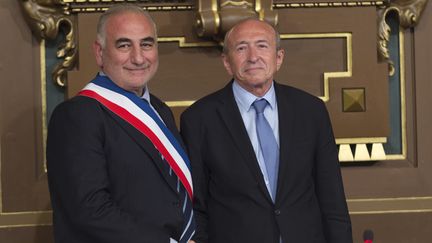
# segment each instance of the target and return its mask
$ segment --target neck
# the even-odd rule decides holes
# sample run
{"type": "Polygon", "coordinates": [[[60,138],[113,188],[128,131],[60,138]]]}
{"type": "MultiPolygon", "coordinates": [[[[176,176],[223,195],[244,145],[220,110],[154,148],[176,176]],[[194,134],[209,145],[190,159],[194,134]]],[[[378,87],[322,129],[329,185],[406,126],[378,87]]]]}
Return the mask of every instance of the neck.
{"type": "Polygon", "coordinates": [[[263,97],[269,90],[272,86],[272,80],[267,82],[266,82],[263,84],[261,84],[253,86],[244,86],[242,83],[238,82],[237,83],[243,88],[250,93],[258,97],[263,97]]]}
{"type": "Polygon", "coordinates": [[[128,90],[128,91],[132,92],[138,96],[138,97],[142,97],[145,91],[145,88],[140,88],[136,89],[128,90]]]}
{"type": "Polygon", "coordinates": [[[258,97],[263,97],[267,92],[270,88],[271,86],[269,87],[255,87],[251,89],[253,90],[249,90],[249,92],[258,97]]]}

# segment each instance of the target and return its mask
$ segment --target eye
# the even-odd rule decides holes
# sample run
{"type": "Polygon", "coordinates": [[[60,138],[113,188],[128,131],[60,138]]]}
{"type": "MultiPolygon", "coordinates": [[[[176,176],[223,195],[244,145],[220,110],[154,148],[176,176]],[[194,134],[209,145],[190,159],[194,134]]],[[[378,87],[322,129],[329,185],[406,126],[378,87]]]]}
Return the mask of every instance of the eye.
{"type": "Polygon", "coordinates": [[[260,49],[264,49],[268,48],[268,45],[264,43],[260,43],[262,44],[258,44],[258,46],[260,49]]]}
{"type": "Polygon", "coordinates": [[[119,43],[117,46],[117,49],[127,51],[125,50],[129,50],[131,46],[130,43],[124,42],[123,43],[119,43]]]}
{"type": "Polygon", "coordinates": [[[239,45],[238,47],[237,45],[236,51],[241,51],[239,52],[246,50],[246,46],[244,45],[239,45]]]}
{"type": "Polygon", "coordinates": [[[140,46],[141,46],[141,48],[145,50],[149,50],[153,48],[154,44],[154,42],[142,42],[140,46]]]}

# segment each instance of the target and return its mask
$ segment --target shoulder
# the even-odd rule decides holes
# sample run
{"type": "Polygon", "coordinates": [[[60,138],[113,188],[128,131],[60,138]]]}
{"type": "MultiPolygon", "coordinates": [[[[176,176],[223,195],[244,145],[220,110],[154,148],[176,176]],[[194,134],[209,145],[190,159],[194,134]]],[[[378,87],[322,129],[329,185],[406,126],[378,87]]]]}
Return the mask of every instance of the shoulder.
{"type": "Polygon", "coordinates": [[[185,116],[189,115],[210,113],[215,110],[222,105],[223,102],[225,102],[230,99],[230,96],[228,92],[227,87],[224,88],[219,90],[203,97],[199,99],[196,101],[183,112],[182,116],[185,115],[185,116]]]}
{"type": "Polygon", "coordinates": [[[173,114],[169,106],[164,102],[156,96],[152,94],[150,94],[150,98],[151,104],[162,117],[166,118],[167,116],[171,118],[170,119],[174,120],[173,114]]]}
{"type": "Polygon", "coordinates": [[[50,121],[50,126],[54,123],[68,124],[71,123],[80,123],[87,124],[101,116],[103,112],[103,108],[99,102],[91,98],[82,96],[76,96],[59,104],[54,110],[51,116],[50,121]]]}
{"type": "Polygon", "coordinates": [[[151,103],[161,107],[168,107],[161,99],[156,96],[152,94],[150,94],[150,99],[151,103]]]}
{"type": "Polygon", "coordinates": [[[88,97],[82,96],[76,96],[68,100],[64,101],[58,105],[56,107],[53,112],[53,115],[67,113],[82,113],[91,112],[100,109],[100,103],[94,99],[88,97]]]}
{"type": "Polygon", "coordinates": [[[305,91],[288,85],[278,84],[279,83],[275,84],[275,88],[276,94],[279,100],[287,101],[293,103],[297,106],[299,106],[303,108],[312,108],[310,109],[316,108],[314,109],[321,108],[325,108],[325,104],[324,103],[320,98],[305,91]]]}

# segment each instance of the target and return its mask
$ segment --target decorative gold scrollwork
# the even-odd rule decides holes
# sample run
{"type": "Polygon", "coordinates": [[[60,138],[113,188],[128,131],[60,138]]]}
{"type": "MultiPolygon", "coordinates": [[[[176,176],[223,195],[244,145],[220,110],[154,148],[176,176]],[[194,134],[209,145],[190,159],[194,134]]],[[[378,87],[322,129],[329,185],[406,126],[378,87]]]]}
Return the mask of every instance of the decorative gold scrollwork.
{"type": "Polygon", "coordinates": [[[380,9],[378,13],[379,17],[378,44],[379,57],[381,61],[385,61],[389,63],[389,74],[390,76],[394,75],[395,70],[394,63],[390,60],[390,56],[388,48],[388,44],[391,30],[389,26],[386,21],[386,18],[390,12],[395,12],[398,14],[400,27],[405,28],[411,28],[418,24],[419,20],[426,5],[428,0],[393,0],[395,1],[390,1],[384,9],[380,9]]]}
{"type": "Polygon", "coordinates": [[[273,1],[271,0],[198,0],[198,9],[195,26],[199,37],[208,37],[220,41],[228,30],[238,22],[248,18],[257,17],[268,22],[274,26],[277,26],[277,12],[273,11],[273,1]]]}
{"type": "Polygon", "coordinates": [[[21,0],[21,5],[25,13],[26,19],[30,27],[36,36],[43,39],[55,39],[58,35],[60,27],[63,26],[67,28],[66,33],[65,42],[59,46],[57,53],[57,58],[63,58],[63,61],[56,66],[52,74],[52,77],[56,84],[63,87],[66,86],[67,75],[67,71],[73,67],[77,56],[77,50],[76,46],[73,22],[69,16],[68,8],[68,4],[63,2],[63,0],[21,0]]]}

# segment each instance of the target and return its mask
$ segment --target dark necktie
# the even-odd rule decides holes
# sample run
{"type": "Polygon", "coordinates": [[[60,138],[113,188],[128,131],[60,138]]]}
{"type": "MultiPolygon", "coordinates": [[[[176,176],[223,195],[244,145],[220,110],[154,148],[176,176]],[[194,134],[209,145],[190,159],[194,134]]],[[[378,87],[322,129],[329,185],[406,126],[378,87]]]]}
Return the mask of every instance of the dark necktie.
{"type": "MultiPolygon", "coordinates": [[[[179,243],[187,243],[192,237],[195,232],[196,226],[193,213],[192,201],[190,199],[186,190],[175,173],[173,171],[171,167],[161,154],[159,154],[162,158],[167,168],[167,172],[173,179],[176,183],[176,189],[179,194],[180,200],[180,205],[182,209],[184,220],[184,225],[182,229],[182,233],[180,238],[179,243]]],[[[150,103],[145,99],[141,99],[148,104],[150,103]]]]}
{"type": "Polygon", "coordinates": [[[262,154],[264,159],[264,163],[266,167],[273,201],[275,200],[276,194],[278,174],[279,156],[279,150],[273,131],[264,115],[264,110],[268,103],[266,99],[261,99],[255,101],[252,105],[254,106],[256,113],[256,127],[257,135],[262,154]]]}
{"type": "Polygon", "coordinates": [[[173,171],[171,167],[170,166],[169,171],[170,176],[174,178],[175,179],[177,184],[176,189],[180,196],[180,205],[181,205],[185,223],[182,230],[182,234],[180,238],[179,243],[187,243],[192,237],[195,232],[196,226],[193,213],[192,201],[190,199],[184,187],[181,183],[177,176],[173,171]]]}

